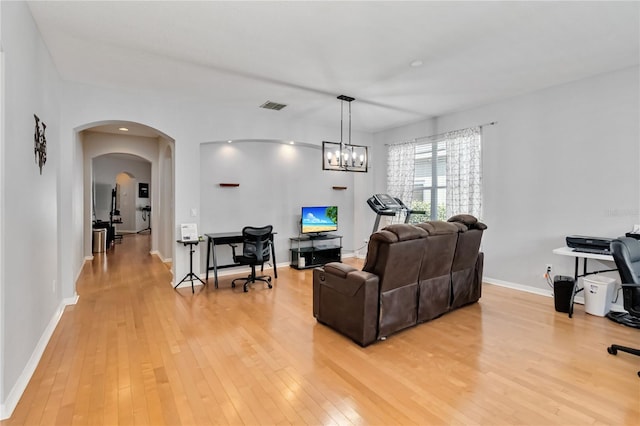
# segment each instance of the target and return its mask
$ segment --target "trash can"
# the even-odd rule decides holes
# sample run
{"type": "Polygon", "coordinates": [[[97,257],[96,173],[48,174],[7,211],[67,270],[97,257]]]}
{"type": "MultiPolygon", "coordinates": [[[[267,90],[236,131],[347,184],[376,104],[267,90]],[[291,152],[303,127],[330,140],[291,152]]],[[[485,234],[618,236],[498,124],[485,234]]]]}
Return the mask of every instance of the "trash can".
{"type": "Polygon", "coordinates": [[[93,253],[100,253],[105,252],[106,248],[106,243],[107,229],[93,229],[93,253]]]}
{"type": "Polygon", "coordinates": [[[554,298],[555,310],[558,312],[571,313],[573,295],[575,290],[575,281],[573,277],[558,275],[554,277],[554,298]]]}
{"type": "Polygon", "coordinates": [[[616,280],[610,277],[598,275],[592,275],[583,278],[584,295],[585,305],[584,303],[585,312],[594,315],[603,317],[610,311],[612,300],[614,296],[614,291],[616,287],[616,280]]]}

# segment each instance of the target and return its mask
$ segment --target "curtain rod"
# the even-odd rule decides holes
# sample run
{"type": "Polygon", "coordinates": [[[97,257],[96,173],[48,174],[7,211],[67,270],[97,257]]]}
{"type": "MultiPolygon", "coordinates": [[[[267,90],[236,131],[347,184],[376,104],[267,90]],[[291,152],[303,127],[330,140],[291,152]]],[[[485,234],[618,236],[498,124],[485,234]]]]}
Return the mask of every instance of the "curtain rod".
{"type": "Polygon", "coordinates": [[[465,128],[458,129],[437,134],[429,136],[418,137],[411,140],[407,142],[402,142],[390,144],[385,144],[385,146],[401,145],[402,144],[416,142],[419,140],[428,139],[436,139],[448,133],[456,132],[476,127],[480,127],[481,128],[487,126],[492,126],[497,124],[497,121],[493,121],[482,124],[465,128]]]}

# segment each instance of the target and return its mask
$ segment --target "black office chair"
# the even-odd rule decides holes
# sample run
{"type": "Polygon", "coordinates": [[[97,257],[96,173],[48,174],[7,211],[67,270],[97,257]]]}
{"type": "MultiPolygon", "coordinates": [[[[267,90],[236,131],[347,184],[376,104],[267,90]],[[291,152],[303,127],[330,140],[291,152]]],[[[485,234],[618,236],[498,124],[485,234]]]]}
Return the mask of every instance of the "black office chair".
{"type": "Polygon", "coordinates": [[[251,265],[251,274],[245,278],[237,278],[232,281],[232,287],[235,288],[236,281],[244,281],[243,289],[246,293],[248,290],[248,285],[257,281],[262,281],[267,283],[269,288],[272,288],[271,277],[267,275],[256,276],[256,265],[263,266],[265,262],[269,261],[271,251],[272,225],[261,227],[254,227],[248,226],[243,228],[242,232],[243,238],[243,251],[242,255],[236,255],[235,245],[231,244],[233,257],[234,262],[245,265],[251,265]]]}
{"type": "MultiPolygon", "coordinates": [[[[623,304],[624,308],[629,313],[611,312],[607,314],[608,318],[621,324],[636,328],[640,328],[640,241],[633,238],[625,237],[621,237],[611,242],[611,251],[622,281],[623,299],[623,304]]],[[[640,349],[631,348],[614,344],[606,349],[610,354],[615,355],[620,351],[640,356],[640,349]]],[[[637,375],[640,376],[640,370],[637,375]]]]}

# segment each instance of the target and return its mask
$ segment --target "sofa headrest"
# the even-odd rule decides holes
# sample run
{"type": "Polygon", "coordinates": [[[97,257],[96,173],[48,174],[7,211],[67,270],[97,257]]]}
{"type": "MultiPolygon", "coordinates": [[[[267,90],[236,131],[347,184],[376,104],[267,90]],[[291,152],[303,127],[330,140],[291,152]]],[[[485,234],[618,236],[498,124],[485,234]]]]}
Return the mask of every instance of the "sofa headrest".
{"type": "Polygon", "coordinates": [[[390,240],[389,242],[396,241],[403,241],[424,238],[429,235],[427,231],[423,229],[410,224],[395,224],[387,226],[379,233],[384,233],[385,239],[390,237],[394,240],[390,240]],[[393,234],[394,237],[387,235],[387,233],[393,234]]]}
{"type": "Polygon", "coordinates": [[[468,214],[459,214],[453,216],[448,219],[448,222],[459,222],[464,224],[468,226],[474,224],[478,222],[477,218],[472,215],[468,214]]]}
{"type": "Polygon", "coordinates": [[[373,241],[380,241],[386,243],[393,243],[398,241],[398,239],[397,235],[392,232],[383,229],[374,233],[370,236],[370,242],[373,241]]]}
{"type": "Polygon", "coordinates": [[[428,222],[421,223],[414,225],[423,229],[428,232],[429,235],[439,235],[456,233],[460,231],[460,228],[456,224],[442,221],[426,221],[428,222]]]}
{"type": "Polygon", "coordinates": [[[478,221],[477,218],[472,215],[468,214],[458,214],[460,215],[455,215],[448,219],[448,222],[464,224],[468,229],[475,229],[484,230],[488,227],[483,223],[478,221]]]}

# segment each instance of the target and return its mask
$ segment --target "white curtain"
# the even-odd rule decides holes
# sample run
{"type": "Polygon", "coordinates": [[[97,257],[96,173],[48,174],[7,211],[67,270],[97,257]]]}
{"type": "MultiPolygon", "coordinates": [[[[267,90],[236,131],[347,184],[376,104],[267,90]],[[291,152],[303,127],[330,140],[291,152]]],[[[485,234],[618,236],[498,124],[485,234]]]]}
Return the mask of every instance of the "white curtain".
{"type": "Polygon", "coordinates": [[[447,217],[459,214],[471,214],[478,218],[482,218],[482,184],[481,161],[481,127],[477,127],[446,133],[442,139],[446,140],[446,203],[447,217]]]}
{"type": "Polygon", "coordinates": [[[388,151],[387,178],[387,190],[388,194],[402,200],[405,205],[410,206],[412,201],[413,195],[415,168],[415,143],[409,142],[389,146],[388,151]]]}

